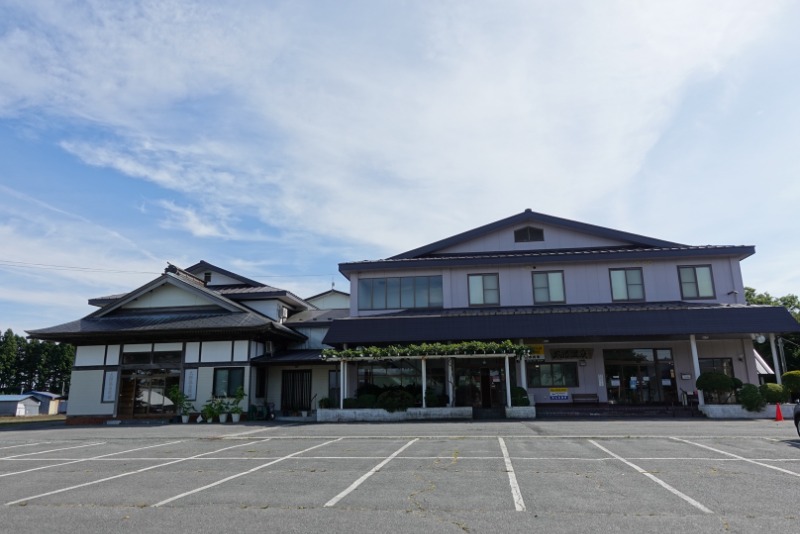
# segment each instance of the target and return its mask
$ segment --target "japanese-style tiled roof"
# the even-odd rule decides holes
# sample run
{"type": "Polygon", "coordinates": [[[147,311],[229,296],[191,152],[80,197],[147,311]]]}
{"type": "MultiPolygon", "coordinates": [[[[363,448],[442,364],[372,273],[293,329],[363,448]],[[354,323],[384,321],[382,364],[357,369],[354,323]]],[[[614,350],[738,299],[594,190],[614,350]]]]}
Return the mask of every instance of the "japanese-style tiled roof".
{"type": "Polygon", "coordinates": [[[651,336],[688,338],[689,334],[704,335],[741,336],[757,332],[783,333],[800,332],[800,326],[784,307],[736,305],[694,304],[679,302],[639,304],[480,308],[410,311],[365,317],[355,317],[334,322],[323,340],[324,344],[381,344],[442,341],[536,338],[581,340],[616,339],[628,339],[651,336]]]}
{"type": "Polygon", "coordinates": [[[151,338],[159,335],[176,338],[189,335],[197,337],[209,336],[221,331],[231,334],[239,332],[268,333],[278,337],[297,340],[305,337],[262,315],[252,312],[243,312],[235,313],[216,311],[166,312],[149,312],[121,313],[103,317],[89,317],[49,328],[27,331],[30,336],[37,339],[61,341],[72,341],[83,339],[115,337],[129,339],[140,336],[151,338]]]}
{"type": "Polygon", "coordinates": [[[565,262],[592,262],[629,260],[638,261],[665,258],[678,258],[722,256],[731,256],[742,259],[755,253],[755,248],[751,246],[706,245],[702,246],[638,247],[613,247],[578,249],[567,249],[487,252],[467,254],[436,254],[420,257],[395,257],[386,259],[341,263],[339,267],[343,274],[360,271],[379,270],[390,268],[416,268],[522,264],[534,262],[538,264],[565,262]]]}
{"type": "Polygon", "coordinates": [[[288,326],[301,327],[308,326],[323,326],[327,327],[333,320],[349,317],[349,310],[345,309],[331,309],[329,310],[308,310],[292,315],[283,323],[288,326]]]}

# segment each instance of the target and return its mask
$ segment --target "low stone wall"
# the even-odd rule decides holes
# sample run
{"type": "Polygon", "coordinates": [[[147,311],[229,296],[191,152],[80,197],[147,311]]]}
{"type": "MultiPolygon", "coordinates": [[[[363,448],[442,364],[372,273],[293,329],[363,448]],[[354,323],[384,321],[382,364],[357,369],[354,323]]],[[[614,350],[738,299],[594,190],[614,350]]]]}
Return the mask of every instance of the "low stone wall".
{"type": "Polygon", "coordinates": [[[410,408],[405,412],[388,412],[382,409],[319,409],[316,413],[318,422],[389,422],[415,420],[472,419],[472,407],[438,407],[436,408],[410,408]]]}
{"type": "MultiPolygon", "coordinates": [[[[777,413],[775,405],[769,405],[759,412],[753,412],[745,410],[741,405],[729,404],[707,404],[699,409],[710,419],[775,419],[777,413]]],[[[781,407],[781,412],[784,419],[791,420],[793,417],[794,404],[783,404],[781,407]]]]}
{"type": "Polygon", "coordinates": [[[507,419],[536,419],[536,406],[513,406],[511,407],[505,407],[505,414],[507,419]]]}

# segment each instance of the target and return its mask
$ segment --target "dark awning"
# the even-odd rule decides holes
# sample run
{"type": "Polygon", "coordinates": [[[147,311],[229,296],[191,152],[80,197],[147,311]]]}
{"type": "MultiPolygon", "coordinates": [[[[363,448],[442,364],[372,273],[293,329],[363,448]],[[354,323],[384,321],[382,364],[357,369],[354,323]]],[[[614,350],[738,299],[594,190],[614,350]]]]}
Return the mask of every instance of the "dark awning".
{"type": "Polygon", "coordinates": [[[333,322],[323,342],[330,345],[351,344],[372,344],[474,340],[518,339],[523,338],[595,340],[646,337],[687,337],[691,334],[741,337],[753,333],[779,333],[800,332],[800,325],[784,307],[733,305],[692,305],[684,303],[664,303],[637,305],[594,305],[580,306],[507,308],[454,310],[442,310],[425,314],[394,314],[338,320],[333,322]]]}
{"type": "Polygon", "coordinates": [[[280,352],[274,355],[265,354],[251,359],[251,363],[255,365],[304,365],[328,363],[321,359],[321,350],[318,349],[314,350],[289,350],[280,352]]]}

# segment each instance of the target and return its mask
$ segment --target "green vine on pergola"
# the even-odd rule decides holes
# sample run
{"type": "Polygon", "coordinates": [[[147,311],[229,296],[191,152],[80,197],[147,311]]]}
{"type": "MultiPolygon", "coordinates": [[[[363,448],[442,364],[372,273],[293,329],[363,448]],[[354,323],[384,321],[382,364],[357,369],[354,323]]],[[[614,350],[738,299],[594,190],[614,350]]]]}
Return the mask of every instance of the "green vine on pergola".
{"type": "Polygon", "coordinates": [[[453,343],[428,343],[401,345],[358,347],[350,349],[324,349],[321,354],[321,360],[338,360],[393,359],[413,357],[453,356],[464,355],[512,355],[518,358],[524,358],[530,356],[530,348],[516,344],[509,340],[499,342],[468,341],[453,343]]]}

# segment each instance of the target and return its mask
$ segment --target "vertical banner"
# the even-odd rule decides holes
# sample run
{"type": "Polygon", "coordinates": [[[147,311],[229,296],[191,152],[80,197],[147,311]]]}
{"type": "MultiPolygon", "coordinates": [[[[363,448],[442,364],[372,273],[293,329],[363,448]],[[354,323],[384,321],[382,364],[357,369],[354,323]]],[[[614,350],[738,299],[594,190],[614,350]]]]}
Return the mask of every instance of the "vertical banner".
{"type": "Polygon", "coordinates": [[[116,395],[118,376],[118,371],[106,371],[104,374],[104,380],[102,396],[102,402],[107,403],[112,403],[116,400],[116,395]]]}
{"type": "Polygon", "coordinates": [[[184,369],[184,374],[183,391],[186,396],[187,394],[188,400],[196,400],[197,381],[197,377],[198,369],[196,368],[184,369]]]}

